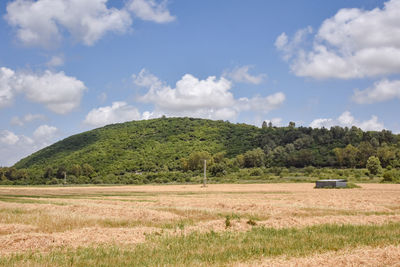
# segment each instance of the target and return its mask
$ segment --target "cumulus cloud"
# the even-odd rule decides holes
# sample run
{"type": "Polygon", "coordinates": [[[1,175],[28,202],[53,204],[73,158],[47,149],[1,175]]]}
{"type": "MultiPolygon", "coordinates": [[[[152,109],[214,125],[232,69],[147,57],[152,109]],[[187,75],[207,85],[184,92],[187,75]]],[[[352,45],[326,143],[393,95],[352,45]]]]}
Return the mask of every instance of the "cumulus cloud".
{"type": "Polygon", "coordinates": [[[113,102],[111,106],[106,106],[94,109],[91,110],[87,115],[84,121],[85,124],[91,126],[98,127],[114,123],[120,123],[128,121],[137,120],[141,119],[141,115],[137,108],[127,104],[126,102],[113,102]]]}
{"type": "Polygon", "coordinates": [[[45,120],[45,116],[41,114],[31,114],[29,113],[24,116],[20,118],[21,117],[16,116],[11,119],[11,124],[14,125],[23,126],[27,123],[37,120],[45,120]]]}
{"type": "Polygon", "coordinates": [[[381,102],[397,98],[400,99],[400,80],[395,80],[391,81],[383,78],[383,80],[376,82],[373,87],[361,91],[356,89],[352,98],[354,102],[361,104],[368,104],[372,103],[381,102]]]}
{"type": "Polygon", "coordinates": [[[168,86],[160,87],[151,85],[149,92],[141,98],[142,101],[155,103],[160,108],[171,110],[196,109],[204,107],[207,108],[219,108],[229,106],[234,104],[234,100],[233,96],[229,91],[231,88],[231,82],[223,78],[218,79],[214,76],[211,76],[204,80],[200,80],[192,75],[190,74],[185,74],[176,84],[175,89],[168,86]]]}
{"type": "Polygon", "coordinates": [[[168,11],[165,1],[158,3],[153,0],[131,0],[121,9],[107,7],[108,0],[81,0],[77,1],[65,0],[15,0],[7,4],[7,13],[5,16],[6,21],[12,26],[16,28],[17,37],[23,44],[49,47],[60,42],[64,31],[68,32],[75,41],[84,43],[86,45],[91,46],[109,32],[124,33],[130,30],[132,22],[131,12],[141,19],[162,23],[170,22],[175,19],[168,11]]]}
{"type": "Polygon", "coordinates": [[[15,74],[15,72],[10,69],[2,67],[0,69],[0,108],[7,106],[11,104],[14,97],[15,92],[12,86],[12,82],[15,74]]]}
{"type": "Polygon", "coordinates": [[[127,6],[129,10],[133,12],[136,16],[143,20],[151,21],[159,23],[165,23],[170,22],[175,20],[175,16],[172,16],[167,8],[167,1],[163,1],[159,3],[153,0],[130,0],[127,6]]]}
{"type": "Polygon", "coordinates": [[[368,120],[364,121],[360,121],[354,118],[354,116],[348,111],[343,112],[337,119],[327,118],[321,118],[313,120],[310,124],[310,127],[315,128],[323,128],[321,127],[329,128],[333,126],[351,127],[354,126],[358,127],[366,131],[379,131],[385,128],[382,122],[379,122],[378,117],[374,115],[368,120]]]}
{"type": "Polygon", "coordinates": [[[32,137],[30,137],[23,135],[18,135],[10,131],[6,130],[0,131],[0,166],[10,166],[12,165],[22,158],[29,155],[34,152],[53,143],[59,132],[57,128],[53,126],[45,125],[41,125],[33,132],[32,137]]]}
{"type": "Polygon", "coordinates": [[[12,132],[5,130],[0,133],[0,142],[7,145],[13,145],[18,142],[20,138],[12,132]]]}
{"type": "Polygon", "coordinates": [[[266,74],[252,75],[249,72],[251,66],[244,66],[240,67],[237,67],[234,69],[230,71],[225,71],[223,75],[222,76],[232,80],[232,81],[242,83],[258,84],[262,83],[265,78],[266,78],[266,74]]]}
{"type": "Polygon", "coordinates": [[[162,87],[163,86],[163,82],[156,76],[151,73],[147,70],[146,69],[142,69],[139,73],[140,74],[133,74],[132,77],[134,84],[141,87],[147,87],[153,90],[156,90],[162,87]]]}
{"type": "Polygon", "coordinates": [[[240,110],[247,110],[260,111],[264,113],[266,113],[270,111],[278,108],[284,102],[286,97],[285,96],[282,92],[278,92],[278,93],[273,94],[266,97],[262,97],[258,96],[251,98],[239,98],[237,102],[238,105],[240,110]]]}
{"type": "Polygon", "coordinates": [[[310,123],[310,127],[315,128],[323,128],[321,127],[329,128],[333,126],[335,126],[335,121],[334,119],[326,118],[317,118],[319,119],[315,119],[310,123]]]}
{"type": "Polygon", "coordinates": [[[160,80],[154,75],[143,69],[138,75],[133,75],[133,80],[136,85],[146,87],[149,89],[147,93],[139,98],[138,100],[145,103],[150,103],[154,105],[156,113],[171,116],[189,116],[216,119],[233,119],[238,115],[240,111],[251,110],[259,111],[265,113],[280,106],[285,99],[284,93],[278,93],[265,97],[258,96],[251,98],[245,98],[235,99],[231,91],[232,87],[232,83],[224,77],[218,78],[214,76],[210,76],[203,80],[197,78],[190,74],[185,74],[176,84],[174,88],[170,87],[160,80]]]}
{"type": "Polygon", "coordinates": [[[41,125],[33,132],[33,136],[35,140],[40,140],[41,142],[46,141],[51,139],[55,136],[58,131],[58,130],[56,127],[47,125],[41,125]]]}
{"type": "Polygon", "coordinates": [[[92,45],[104,35],[108,32],[125,32],[130,26],[132,22],[129,14],[126,10],[122,10],[106,7],[107,0],[82,0],[78,1],[56,0],[40,0],[36,1],[26,0],[16,0],[7,4],[7,13],[5,17],[8,23],[17,28],[17,36],[24,44],[35,45],[48,46],[54,42],[60,41],[62,36],[61,32],[65,29],[72,35],[74,39],[87,45],[92,45]]]}
{"type": "Polygon", "coordinates": [[[22,93],[30,100],[34,102],[43,104],[52,111],[59,114],[64,114],[69,112],[79,106],[83,93],[87,89],[83,82],[73,77],[68,76],[63,72],[53,72],[48,70],[41,74],[21,72],[15,72],[6,68],[0,68],[0,107],[3,107],[11,102],[13,97],[17,93],[22,93]]]}
{"type": "Polygon", "coordinates": [[[19,73],[16,78],[15,85],[17,91],[23,92],[28,99],[34,102],[43,104],[52,111],[59,114],[66,114],[79,106],[83,93],[87,89],[83,82],[73,77],[68,76],[61,72],[55,73],[51,71],[46,71],[41,75],[26,73],[19,73]]]}
{"type": "Polygon", "coordinates": [[[304,49],[304,30],[300,30],[291,41],[286,34],[282,33],[275,42],[277,49],[283,52],[284,58],[289,61],[292,71],[298,76],[311,77],[319,79],[331,78],[346,79],[367,77],[400,73],[400,0],[392,0],[385,3],[383,9],[364,10],[355,8],[339,10],[334,16],[324,21],[312,41],[312,46],[304,49]]]}

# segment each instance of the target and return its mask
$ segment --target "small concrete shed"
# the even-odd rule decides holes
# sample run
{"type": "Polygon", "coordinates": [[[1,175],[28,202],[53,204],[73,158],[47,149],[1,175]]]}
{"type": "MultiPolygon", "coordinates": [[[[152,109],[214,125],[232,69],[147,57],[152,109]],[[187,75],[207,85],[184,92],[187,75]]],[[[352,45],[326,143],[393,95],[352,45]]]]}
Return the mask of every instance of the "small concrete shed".
{"type": "Polygon", "coordinates": [[[341,179],[331,179],[327,180],[320,180],[316,181],[316,188],[342,188],[347,187],[347,180],[341,179]]]}

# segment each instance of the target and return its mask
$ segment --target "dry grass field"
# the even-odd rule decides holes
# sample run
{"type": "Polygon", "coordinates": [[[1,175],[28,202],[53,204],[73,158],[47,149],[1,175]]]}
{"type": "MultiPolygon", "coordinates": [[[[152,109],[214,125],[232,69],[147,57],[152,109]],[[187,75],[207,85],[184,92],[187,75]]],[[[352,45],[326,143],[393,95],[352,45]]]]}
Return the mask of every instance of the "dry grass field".
{"type": "Polygon", "coordinates": [[[347,266],[400,266],[400,184],[362,184],[360,189],[314,189],[312,184],[298,184],[227,184],[209,185],[206,189],[196,185],[66,187],[0,187],[0,265],[29,266],[69,266],[108,265],[123,266],[127,264],[154,265],[178,265],[291,266],[347,266]]]}

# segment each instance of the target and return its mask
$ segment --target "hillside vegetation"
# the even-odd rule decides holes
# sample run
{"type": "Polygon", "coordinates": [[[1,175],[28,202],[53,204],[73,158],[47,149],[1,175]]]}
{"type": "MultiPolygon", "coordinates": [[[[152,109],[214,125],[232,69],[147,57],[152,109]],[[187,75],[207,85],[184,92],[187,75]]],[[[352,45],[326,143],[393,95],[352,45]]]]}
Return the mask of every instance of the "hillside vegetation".
{"type": "Polygon", "coordinates": [[[243,168],[261,168],[258,176],[266,172],[264,168],[275,168],[272,172],[280,174],[283,168],[302,168],[307,166],[341,168],[368,168],[369,172],[363,175],[383,175],[382,167],[387,169],[387,180],[397,179],[398,173],[396,169],[400,167],[400,137],[386,130],[379,132],[365,132],[356,127],[348,128],[337,127],[317,129],[306,127],[296,127],[293,122],[286,127],[276,127],[264,123],[261,128],[244,124],[235,124],[227,122],[188,118],[161,118],[151,120],[135,121],[110,125],[66,138],[23,159],[10,168],[0,168],[0,179],[3,183],[17,181],[29,183],[47,183],[52,179],[62,179],[66,173],[70,183],[89,183],[114,182],[123,176],[132,178],[129,183],[138,183],[170,181],[190,181],[190,177],[196,176],[201,168],[203,159],[208,159],[210,175],[221,177],[230,173],[236,173],[243,168]],[[151,177],[135,179],[144,173],[152,173],[151,177]],[[166,179],[160,181],[155,179],[162,177],[166,179]]]}

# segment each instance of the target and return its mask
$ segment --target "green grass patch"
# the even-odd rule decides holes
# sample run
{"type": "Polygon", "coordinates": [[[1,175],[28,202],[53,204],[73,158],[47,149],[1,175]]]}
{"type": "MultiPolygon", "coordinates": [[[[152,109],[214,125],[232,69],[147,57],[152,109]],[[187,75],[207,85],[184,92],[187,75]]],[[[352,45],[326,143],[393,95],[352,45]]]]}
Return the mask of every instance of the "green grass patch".
{"type": "Polygon", "coordinates": [[[19,198],[11,197],[4,197],[0,196],[0,201],[3,202],[16,203],[20,203],[27,204],[25,203],[32,204],[48,204],[62,206],[68,205],[67,203],[57,202],[46,201],[34,199],[25,198],[17,197],[19,198]]]}
{"type": "Polygon", "coordinates": [[[36,253],[29,253],[0,257],[0,265],[5,266],[35,265],[58,266],[191,266],[206,266],[213,265],[222,266],[237,262],[246,262],[267,257],[285,256],[290,257],[301,257],[313,254],[365,246],[377,246],[396,245],[400,244],[400,223],[393,223],[377,226],[333,225],[321,225],[298,229],[294,228],[278,229],[259,227],[254,227],[248,232],[235,232],[229,231],[218,233],[214,232],[204,233],[196,232],[188,235],[168,236],[150,235],[146,243],[140,244],[131,249],[113,246],[93,248],[61,249],[44,254],[36,253]]]}
{"type": "Polygon", "coordinates": [[[309,208],[302,208],[299,212],[295,212],[291,215],[293,216],[300,217],[308,217],[329,216],[342,216],[340,215],[349,216],[381,216],[396,215],[396,212],[378,211],[363,211],[351,210],[335,209],[331,209],[309,208]]]}

